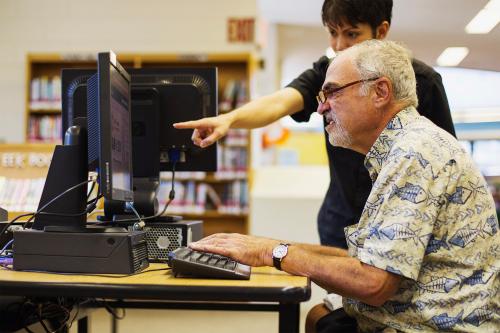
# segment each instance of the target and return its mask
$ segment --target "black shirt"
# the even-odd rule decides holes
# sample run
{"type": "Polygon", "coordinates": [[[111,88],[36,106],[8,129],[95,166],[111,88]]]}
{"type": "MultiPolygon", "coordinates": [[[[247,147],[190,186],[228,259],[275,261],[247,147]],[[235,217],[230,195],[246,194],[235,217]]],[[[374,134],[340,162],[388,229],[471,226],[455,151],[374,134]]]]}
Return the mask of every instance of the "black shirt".
{"type": "MultiPolygon", "coordinates": [[[[364,166],[364,155],[348,149],[332,146],[328,140],[328,135],[325,130],[325,139],[330,171],[330,184],[318,215],[318,230],[321,244],[339,247],[347,248],[344,232],[344,227],[357,223],[360,217],[366,201],[371,190],[372,183],[367,170],[364,166]]],[[[419,103],[418,112],[432,121],[437,125],[455,136],[455,132],[445,91],[442,83],[441,76],[430,67],[420,61],[413,59],[412,64],[415,72],[417,84],[417,94],[419,103]]],[[[318,105],[315,97],[323,85],[330,59],[324,56],[313,64],[313,68],[307,70],[291,82],[288,86],[294,88],[300,92],[304,101],[304,109],[292,115],[293,120],[300,122],[309,121],[311,114],[316,111],[318,105]]]]}

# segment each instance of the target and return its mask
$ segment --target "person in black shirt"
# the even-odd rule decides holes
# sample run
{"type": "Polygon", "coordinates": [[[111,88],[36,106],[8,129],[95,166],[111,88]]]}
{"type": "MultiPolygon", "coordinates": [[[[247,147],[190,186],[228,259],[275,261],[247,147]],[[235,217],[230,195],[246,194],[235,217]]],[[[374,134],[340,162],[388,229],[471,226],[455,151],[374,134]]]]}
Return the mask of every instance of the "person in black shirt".
{"type": "MultiPolygon", "coordinates": [[[[193,142],[202,147],[212,144],[226,134],[229,128],[255,128],[267,125],[287,115],[291,115],[293,119],[299,122],[308,121],[312,113],[316,111],[318,104],[315,97],[323,84],[329,62],[327,57],[323,56],[309,69],[304,72],[286,87],[270,95],[259,98],[229,113],[193,121],[175,124],[175,128],[193,128],[193,142]]],[[[325,140],[329,162],[331,182],[318,215],[318,228],[321,244],[343,248],[347,248],[343,227],[357,223],[371,188],[371,180],[363,164],[364,156],[351,150],[333,146],[328,143],[328,137],[325,131],[325,140]]],[[[330,33],[330,45],[337,52],[368,39],[384,39],[389,31],[392,13],[392,0],[325,0],[322,9],[322,17],[323,23],[330,33]]],[[[436,124],[450,133],[455,134],[447,99],[440,75],[424,63],[414,59],[413,65],[417,81],[417,93],[419,101],[418,111],[436,124]]]]}

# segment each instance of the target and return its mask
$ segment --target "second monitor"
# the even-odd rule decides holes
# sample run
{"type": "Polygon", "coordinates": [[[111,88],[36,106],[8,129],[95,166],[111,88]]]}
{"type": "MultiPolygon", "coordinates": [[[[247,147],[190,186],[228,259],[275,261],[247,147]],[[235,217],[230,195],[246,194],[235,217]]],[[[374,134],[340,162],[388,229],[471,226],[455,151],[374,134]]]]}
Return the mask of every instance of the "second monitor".
{"type": "MultiPolygon", "coordinates": [[[[213,67],[208,68],[175,68],[147,69],[128,69],[132,81],[131,90],[134,204],[142,216],[155,216],[159,210],[156,195],[159,184],[159,171],[173,171],[172,157],[176,160],[175,171],[217,171],[217,149],[215,145],[202,149],[194,145],[191,140],[192,130],[177,130],[172,127],[173,123],[217,115],[217,70],[213,67]]],[[[86,102],[87,80],[96,72],[91,69],[64,69],[62,73],[63,109],[63,131],[72,125],[75,119],[86,115],[87,106],[86,102]]],[[[107,200],[105,207],[105,215],[108,220],[124,213],[125,208],[123,202],[114,202],[107,200]]]]}

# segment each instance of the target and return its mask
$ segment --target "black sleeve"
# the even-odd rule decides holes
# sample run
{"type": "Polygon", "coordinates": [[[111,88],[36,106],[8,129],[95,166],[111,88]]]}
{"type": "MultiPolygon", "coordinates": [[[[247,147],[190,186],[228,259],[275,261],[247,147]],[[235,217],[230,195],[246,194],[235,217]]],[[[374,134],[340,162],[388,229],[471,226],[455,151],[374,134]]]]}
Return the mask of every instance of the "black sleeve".
{"type": "Polygon", "coordinates": [[[304,103],[304,109],[290,116],[297,122],[305,122],[309,121],[311,114],[317,111],[318,104],[316,100],[316,96],[323,85],[329,63],[329,60],[326,56],[322,56],[318,61],[313,64],[313,68],[306,70],[289,84],[286,86],[296,89],[302,95],[304,103]]]}
{"type": "Polygon", "coordinates": [[[413,60],[413,64],[417,82],[417,92],[419,104],[417,108],[420,114],[428,118],[435,124],[456,137],[455,131],[447,98],[440,74],[430,67],[417,60],[413,60]]]}

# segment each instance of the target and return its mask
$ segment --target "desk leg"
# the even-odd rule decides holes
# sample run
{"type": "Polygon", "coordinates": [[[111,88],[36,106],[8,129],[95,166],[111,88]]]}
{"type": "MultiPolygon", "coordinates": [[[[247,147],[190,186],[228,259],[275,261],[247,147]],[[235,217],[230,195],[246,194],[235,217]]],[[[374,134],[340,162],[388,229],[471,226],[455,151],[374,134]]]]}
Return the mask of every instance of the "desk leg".
{"type": "Polygon", "coordinates": [[[118,320],[115,316],[111,315],[111,332],[113,333],[117,333],[118,331],[118,320]]]}
{"type": "Polygon", "coordinates": [[[77,327],[77,332],[80,333],[87,333],[88,331],[88,316],[86,316],[78,320],[77,327]]]}
{"type": "Polygon", "coordinates": [[[279,308],[279,333],[299,333],[300,317],[300,304],[280,303],[279,308]]]}

